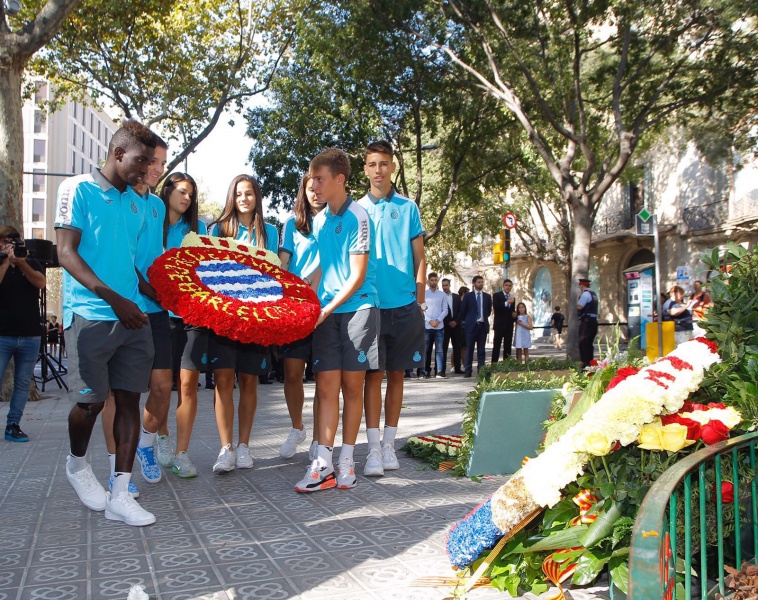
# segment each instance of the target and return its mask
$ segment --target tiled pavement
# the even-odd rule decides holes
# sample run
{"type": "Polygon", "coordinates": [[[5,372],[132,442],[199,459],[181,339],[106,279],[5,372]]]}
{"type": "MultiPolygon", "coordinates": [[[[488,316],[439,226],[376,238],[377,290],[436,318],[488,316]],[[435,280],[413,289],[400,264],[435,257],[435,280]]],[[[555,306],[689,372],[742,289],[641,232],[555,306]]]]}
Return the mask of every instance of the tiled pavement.
{"type": "MultiPolygon", "coordinates": [[[[401,469],[374,480],[360,476],[366,454],[365,434],[361,433],[356,450],[358,486],[352,490],[332,490],[302,495],[292,489],[307,467],[307,443],[293,459],[281,459],[277,452],[289,428],[281,383],[259,386],[258,412],[253,432],[254,469],[221,476],[210,471],[219,448],[210,392],[202,389],[190,454],[200,473],[195,480],[181,480],[166,470],[161,482],[150,486],[136,473],[134,479],[141,491],[140,503],[157,516],[157,524],[139,529],[111,521],[81,506],[65,477],[67,399],[51,381],[42,401],[28,404],[22,428],[32,437],[30,443],[0,443],[0,600],[126,599],[131,586],[142,583],[153,600],[216,600],[309,598],[350,599],[441,599],[450,595],[450,589],[412,586],[417,577],[451,574],[443,546],[447,529],[502,484],[505,478],[486,479],[479,483],[438,473],[399,452],[401,469]]],[[[404,437],[430,432],[459,432],[463,402],[474,380],[455,376],[448,379],[406,381],[405,407],[399,433],[404,437]]],[[[91,445],[94,472],[102,483],[107,482],[108,464],[102,434],[96,429],[91,445]]],[[[474,591],[470,598],[499,596],[494,589],[474,591]]],[[[306,385],[306,397],[312,394],[313,384],[306,385]]]]}

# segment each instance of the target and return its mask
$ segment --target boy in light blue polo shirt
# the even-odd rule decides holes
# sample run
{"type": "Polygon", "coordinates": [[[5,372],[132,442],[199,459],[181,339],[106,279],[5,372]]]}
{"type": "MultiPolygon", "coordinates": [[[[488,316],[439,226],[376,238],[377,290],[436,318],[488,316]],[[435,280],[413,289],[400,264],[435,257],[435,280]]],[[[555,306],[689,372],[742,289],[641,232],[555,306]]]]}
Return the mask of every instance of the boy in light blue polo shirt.
{"type": "Polygon", "coordinates": [[[153,358],[152,338],[135,266],[139,235],[144,233],[147,204],[132,188],[144,182],[156,145],[155,135],[141,124],[129,120],[115,133],[110,143],[107,160],[102,170],[65,180],[59,189],[55,221],[59,262],[64,269],[64,325],[68,341],[70,396],[75,403],[69,415],[70,454],[67,460],[66,475],[83,504],[92,510],[105,511],[106,518],[141,527],[155,522],[155,517],[137,504],[128,491],[139,433],[139,396],[147,390],[153,358]],[[116,474],[111,494],[107,494],[95,477],[87,459],[87,448],[98,415],[112,390],[115,401],[116,474]]]}
{"type": "Polygon", "coordinates": [[[318,201],[327,203],[327,208],[313,218],[313,233],[318,244],[320,264],[314,275],[314,285],[318,282],[318,294],[322,308],[313,338],[313,370],[316,375],[319,400],[317,455],[302,480],[294,486],[297,492],[311,492],[335,487],[346,489],[356,486],[353,453],[363,411],[363,389],[366,370],[380,368],[377,341],[379,328],[378,299],[376,291],[371,222],[365,210],[352,200],[344,187],[350,174],[350,165],[347,154],[333,147],[317,155],[310,164],[311,187],[318,201]],[[332,453],[338,419],[340,390],[344,398],[343,419],[343,443],[335,475],[332,453]]]}
{"type": "Polygon", "coordinates": [[[399,469],[399,464],[395,455],[394,442],[402,406],[405,369],[418,369],[423,363],[424,348],[425,272],[424,231],[417,204],[394,191],[391,176],[395,170],[392,145],[382,140],[366,147],[364,171],[370,182],[370,190],[359,202],[369,215],[376,231],[374,245],[377,259],[376,276],[381,316],[381,330],[379,340],[380,361],[386,366],[387,386],[384,404],[385,420],[384,434],[380,444],[379,426],[382,409],[381,385],[384,374],[381,370],[367,372],[364,399],[369,452],[364,469],[365,476],[382,476],[385,470],[399,469]]]}

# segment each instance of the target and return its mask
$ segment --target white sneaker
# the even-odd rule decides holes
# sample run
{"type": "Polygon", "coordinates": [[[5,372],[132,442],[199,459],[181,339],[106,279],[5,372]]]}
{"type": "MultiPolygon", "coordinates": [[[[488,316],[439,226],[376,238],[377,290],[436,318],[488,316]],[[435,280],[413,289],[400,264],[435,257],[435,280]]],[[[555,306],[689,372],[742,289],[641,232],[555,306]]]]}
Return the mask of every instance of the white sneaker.
{"type": "Polygon", "coordinates": [[[306,493],[334,488],[336,485],[336,479],[334,471],[331,466],[324,465],[320,465],[318,461],[314,460],[308,468],[305,475],[302,480],[295,485],[295,491],[302,493],[306,493]]]}
{"type": "Polygon", "coordinates": [[[399,463],[396,456],[394,448],[391,444],[382,444],[382,461],[384,470],[395,470],[399,469],[399,463]]]}
{"type": "Polygon", "coordinates": [[[254,464],[254,461],[250,453],[248,445],[243,443],[244,444],[238,444],[236,450],[236,468],[245,469],[253,468],[254,464]]]}
{"type": "Polygon", "coordinates": [[[166,436],[158,435],[156,438],[156,451],[157,461],[160,466],[166,468],[170,468],[173,466],[174,450],[171,439],[167,434],[166,436]]]}
{"type": "Polygon", "coordinates": [[[312,462],[316,459],[318,450],[318,442],[317,440],[313,440],[309,448],[309,460],[312,462]]]}
{"type": "Polygon", "coordinates": [[[355,474],[355,464],[353,460],[344,460],[340,459],[337,464],[337,488],[342,489],[347,489],[355,487],[357,482],[355,474]]]}
{"type": "Polygon", "coordinates": [[[282,458],[291,458],[297,451],[298,445],[304,441],[306,437],[306,429],[304,425],[302,429],[291,428],[287,438],[280,448],[279,453],[282,458]]]}
{"type": "Polygon", "coordinates": [[[86,468],[75,473],[71,473],[68,466],[70,461],[70,456],[65,467],[67,479],[74,489],[80,500],[87,508],[97,511],[102,511],[106,509],[106,492],[102,486],[95,477],[89,464],[86,468]]]}
{"type": "Polygon", "coordinates": [[[213,472],[228,472],[233,471],[236,467],[236,457],[235,452],[232,448],[231,444],[228,444],[222,448],[215,463],[212,468],[213,472]]]}
{"type": "Polygon", "coordinates": [[[143,509],[131,495],[127,492],[122,492],[113,498],[108,492],[105,510],[105,518],[111,520],[121,521],[131,526],[145,526],[153,523],[157,520],[153,514],[143,509]]]}
{"type": "Polygon", "coordinates": [[[381,450],[375,448],[370,450],[364,467],[364,475],[370,477],[378,477],[384,475],[384,469],[381,450]]]}

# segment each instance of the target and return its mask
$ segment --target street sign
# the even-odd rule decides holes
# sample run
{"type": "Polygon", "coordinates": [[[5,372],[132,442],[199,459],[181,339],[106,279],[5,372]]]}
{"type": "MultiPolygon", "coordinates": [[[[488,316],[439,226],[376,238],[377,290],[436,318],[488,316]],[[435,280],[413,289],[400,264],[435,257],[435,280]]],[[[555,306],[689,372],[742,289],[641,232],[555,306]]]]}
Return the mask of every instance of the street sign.
{"type": "Polygon", "coordinates": [[[654,216],[647,209],[643,208],[636,216],[635,220],[636,222],[636,234],[639,236],[653,236],[653,222],[652,217],[654,216]]]}
{"type": "Polygon", "coordinates": [[[516,228],[517,224],[517,220],[515,214],[511,212],[507,212],[503,217],[503,221],[504,225],[507,229],[512,229],[516,228]]]}

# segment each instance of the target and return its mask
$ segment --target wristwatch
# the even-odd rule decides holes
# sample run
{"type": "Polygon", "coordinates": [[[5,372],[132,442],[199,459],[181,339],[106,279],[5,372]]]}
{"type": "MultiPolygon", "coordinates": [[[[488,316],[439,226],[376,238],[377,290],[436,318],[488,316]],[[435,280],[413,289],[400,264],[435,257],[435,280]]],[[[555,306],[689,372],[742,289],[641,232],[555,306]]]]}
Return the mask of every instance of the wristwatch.
{"type": "Polygon", "coordinates": [[[426,303],[425,302],[423,303],[418,303],[419,306],[422,311],[426,311],[428,307],[426,303]]]}

